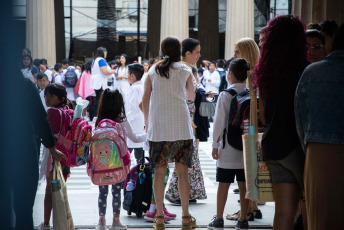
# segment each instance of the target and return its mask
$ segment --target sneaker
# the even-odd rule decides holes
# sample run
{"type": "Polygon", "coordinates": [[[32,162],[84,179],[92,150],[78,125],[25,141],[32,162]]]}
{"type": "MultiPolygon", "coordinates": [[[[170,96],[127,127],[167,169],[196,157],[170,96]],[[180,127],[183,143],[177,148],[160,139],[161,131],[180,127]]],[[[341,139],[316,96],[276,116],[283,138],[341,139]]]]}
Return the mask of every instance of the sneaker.
{"type": "Polygon", "coordinates": [[[106,227],[106,220],[104,216],[103,216],[99,218],[99,222],[95,229],[98,230],[104,230],[108,229],[106,227]]]}
{"type": "Polygon", "coordinates": [[[170,218],[171,220],[176,218],[177,215],[169,212],[166,207],[163,207],[163,209],[165,216],[171,217],[170,218]]]}
{"type": "Polygon", "coordinates": [[[45,225],[44,222],[40,224],[38,228],[38,230],[50,230],[50,225],[45,225]]]}
{"type": "Polygon", "coordinates": [[[262,219],[262,212],[259,210],[253,210],[254,216],[256,219],[262,219]]]}
{"type": "Polygon", "coordinates": [[[235,227],[236,230],[247,230],[249,229],[249,225],[247,220],[238,220],[235,227]]]}
{"type": "MultiPolygon", "coordinates": [[[[150,222],[154,222],[155,217],[157,212],[156,208],[154,212],[151,212],[147,211],[144,218],[145,220],[150,222]]],[[[172,218],[165,213],[164,218],[165,216],[165,221],[170,221],[172,218]]]]}
{"type": "Polygon", "coordinates": [[[113,222],[110,228],[108,229],[111,230],[126,230],[127,228],[127,227],[124,223],[123,225],[120,221],[117,223],[113,222]]]}
{"type": "Polygon", "coordinates": [[[189,204],[196,203],[197,203],[197,200],[195,199],[191,199],[190,201],[189,199],[189,204]]]}
{"type": "Polygon", "coordinates": [[[239,189],[234,189],[233,192],[235,194],[239,194],[239,189]]]}
{"type": "Polygon", "coordinates": [[[215,214],[212,220],[208,225],[208,229],[216,230],[220,230],[224,229],[224,222],[222,218],[217,218],[217,217],[215,214]]]}

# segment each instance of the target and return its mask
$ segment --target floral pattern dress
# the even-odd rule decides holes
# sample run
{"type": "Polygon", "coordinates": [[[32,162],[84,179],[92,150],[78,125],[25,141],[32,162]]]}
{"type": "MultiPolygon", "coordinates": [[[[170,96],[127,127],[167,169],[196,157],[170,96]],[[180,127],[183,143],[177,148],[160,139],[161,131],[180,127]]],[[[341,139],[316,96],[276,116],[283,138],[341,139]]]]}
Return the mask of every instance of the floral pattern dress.
{"type": "MultiPolygon", "coordinates": [[[[193,144],[194,150],[192,156],[191,164],[191,168],[188,168],[188,171],[190,183],[190,193],[189,200],[194,200],[198,199],[199,200],[206,199],[207,195],[205,189],[203,176],[199,159],[198,151],[198,147],[196,139],[194,134],[193,139],[193,144]]],[[[174,169],[170,183],[167,191],[165,196],[169,196],[172,200],[180,199],[179,195],[178,186],[178,176],[175,169],[174,169]]],[[[195,106],[194,101],[187,101],[187,103],[190,114],[191,119],[193,120],[195,112],[195,106]]],[[[193,80],[194,85],[197,92],[197,84],[194,78],[193,80]]]]}

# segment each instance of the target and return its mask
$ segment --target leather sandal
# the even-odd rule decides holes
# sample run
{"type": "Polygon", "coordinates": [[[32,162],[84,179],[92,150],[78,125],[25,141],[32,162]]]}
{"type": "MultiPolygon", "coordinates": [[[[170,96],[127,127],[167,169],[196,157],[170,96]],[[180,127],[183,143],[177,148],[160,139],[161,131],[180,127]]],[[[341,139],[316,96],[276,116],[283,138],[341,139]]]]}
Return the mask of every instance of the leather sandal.
{"type": "Polygon", "coordinates": [[[155,216],[153,224],[153,229],[158,230],[165,230],[165,220],[164,216],[155,216]],[[158,219],[163,219],[164,221],[163,223],[159,224],[156,223],[157,218],[158,219]]]}
{"type": "Polygon", "coordinates": [[[182,216],[182,219],[189,219],[191,220],[187,223],[182,223],[182,225],[181,230],[193,230],[191,229],[196,228],[196,219],[190,215],[191,216],[182,216]]]}

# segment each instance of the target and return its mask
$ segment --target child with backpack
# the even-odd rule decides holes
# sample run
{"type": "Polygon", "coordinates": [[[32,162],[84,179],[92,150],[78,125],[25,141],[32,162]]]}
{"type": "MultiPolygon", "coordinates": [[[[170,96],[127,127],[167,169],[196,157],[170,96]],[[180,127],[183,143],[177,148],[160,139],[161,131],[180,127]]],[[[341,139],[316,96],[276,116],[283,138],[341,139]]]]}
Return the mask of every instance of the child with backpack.
{"type": "MultiPolygon", "coordinates": [[[[54,83],[47,86],[44,91],[45,100],[47,107],[51,107],[47,111],[47,115],[51,128],[52,132],[55,137],[55,142],[56,144],[59,135],[64,135],[68,130],[70,123],[71,117],[74,111],[72,110],[66,110],[64,109],[67,104],[67,94],[65,86],[58,84],[54,83]]],[[[51,185],[50,181],[53,180],[53,173],[52,173],[54,159],[46,148],[43,152],[41,167],[40,172],[40,179],[46,177],[47,182],[46,187],[44,202],[44,222],[40,225],[38,229],[43,230],[50,230],[49,222],[50,220],[52,208],[52,194],[51,185]]],[[[61,166],[64,177],[66,181],[69,173],[70,175],[70,168],[65,165],[61,162],[61,166]]]]}
{"type": "MultiPolygon", "coordinates": [[[[213,146],[212,155],[213,159],[217,160],[216,179],[219,184],[217,194],[217,212],[210,223],[208,225],[208,229],[223,229],[224,225],[223,214],[229,188],[231,183],[234,183],[234,177],[237,180],[240,192],[240,196],[241,214],[239,219],[236,224],[236,229],[248,229],[248,221],[245,219],[249,203],[249,200],[245,198],[246,189],[243,156],[243,151],[232,145],[232,141],[228,141],[228,138],[223,136],[228,132],[228,125],[231,113],[232,114],[240,113],[239,106],[235,106],[231,102],[236,100],[236,97],[248,92],[245,82],[247,78],[247,72],[250,68],[248,63],[245,59],[239,58],[232,61],[230,65],[230,72],[227,76],[227,79],[230,85],[229,89],[220,93],[216,107],[215,120],[213,130],[213,146]],[[232,95],[233,90],[237,93],[232,95]]],[[[242,132],[236,135],[241,139],[242,132]]]]}
{"type": "MultiPolygon", "coordinates": [[[[138,135],[134,134],[130,124],[126,119],[123,97],[121,93],[117,89],[115,90],[106,89],[102,94],[100,100],[98,111],[98,117],[96,121],[96,127],[101,124],[103,119],[108,119],[120,126],[120,128],[124,130],[124,135],[123,140],[126,140],[125,137],[126,136],[134,142],[142,142],[146,141],[147,135],[146,133],[138,135]]],[[[121,192],[123,181],[112,185],[112,190],[113,200],[112,204],[113,210],[113,222],[110,230],[128,229],[125,225],[120,222],[121,192]]],[[[108,191],[108,185],[99,185],[99,197],[98,201],[99,213],[99,223],[96,228],[98,230],[103,230],[107,229],[106,226],[105,213],[106,215],[106,207],[108,191]]],[[[121,149],[127,150],[126,142],[124,141],[125,146],[120,146],[121,149]]],[[[100,156],[100,159],[103,159],[103,163],[108,160],[103,157],[105,156],[100,156]]],[[[102,148],[108,148],[104,145],[102,148]]],[[[97,152],[99,150],[94,150],[97,152]]],[[[93,152],[91,157],[93,157],[93,152]]]]}

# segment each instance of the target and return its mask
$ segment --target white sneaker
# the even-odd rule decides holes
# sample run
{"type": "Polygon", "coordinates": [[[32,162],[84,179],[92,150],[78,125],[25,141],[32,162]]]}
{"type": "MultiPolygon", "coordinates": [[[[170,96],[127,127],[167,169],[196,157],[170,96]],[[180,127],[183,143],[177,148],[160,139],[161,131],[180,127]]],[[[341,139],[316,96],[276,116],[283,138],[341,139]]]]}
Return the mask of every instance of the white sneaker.
{"type": "Polygon", "coordinates": [[[120,222],[118,223],[113,223],[112,226],[108,229],[111,230],[126,230],[127,228],[128,227],[120,222]]]}
{"type": "Polygon", "coordinates": [[[106,226],[106,221],[105,217],[100,217],[99,220],[99,222],[95,229],[98,230],[106,230],[107,229],[106,226]]]}
{"type": "Polygon", "coordinates": [[[45,225],[44,222],[40,224],[38,228],[38,230],[50,230],[50,225],[45,225]]]}

